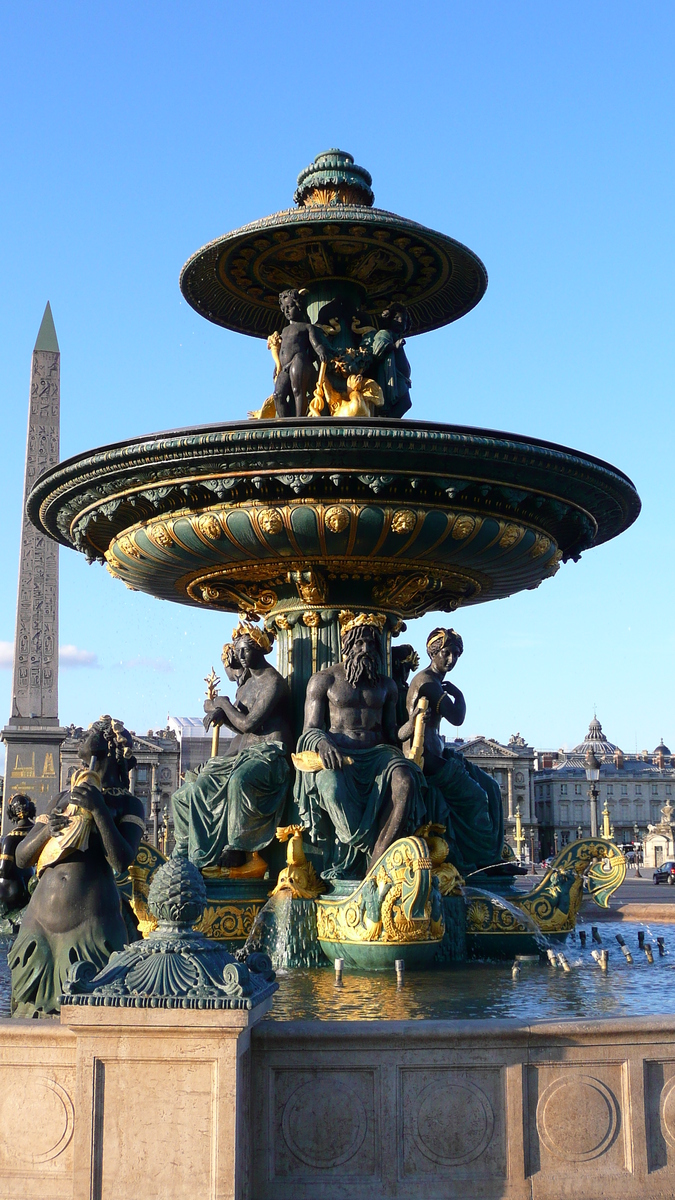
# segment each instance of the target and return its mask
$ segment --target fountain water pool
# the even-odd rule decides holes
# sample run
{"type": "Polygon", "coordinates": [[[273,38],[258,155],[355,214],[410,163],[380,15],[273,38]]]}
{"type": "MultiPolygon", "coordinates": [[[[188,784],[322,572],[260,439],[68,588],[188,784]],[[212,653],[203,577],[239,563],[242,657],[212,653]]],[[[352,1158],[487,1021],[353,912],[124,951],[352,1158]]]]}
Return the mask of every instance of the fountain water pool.
{"type": "Polygon", "coordinates": [[[649,924],[647,940],[652,942],[655,958],[652,966],[638,946],[637,928],[622,922],[603,921],[601,928],[602,946],[609,950],[609,971],[605,975],[591,956],[593,945],[589,934],[587,948],[582,950],[578,939],[568,938],[563,949],[572,969],[570,973],[550,966],[545,957],[521,960],[519,980],[512,980],[512,963],[480,960],[421,971],[406,969],[404,987],[398,988],[394,970],[376,972],[344,968],[343,988],[335,988],[332,964],[324,969],[277,971],[281,986],[274,998],[269,1018],[276,1021],[305,1020],[343,1021],[364,1020],[466,1020],[498,1018],[522,1021],[628,1017],[675,1013],[675,952],[668,949],[673,937],[673,925],[649,924]],[[624,937],[633,955],[633,963],[628,965],[615,938],[618,932],[624,937]],[[657,939],[664,936],[666,954],[658,957],[657,939]]]}

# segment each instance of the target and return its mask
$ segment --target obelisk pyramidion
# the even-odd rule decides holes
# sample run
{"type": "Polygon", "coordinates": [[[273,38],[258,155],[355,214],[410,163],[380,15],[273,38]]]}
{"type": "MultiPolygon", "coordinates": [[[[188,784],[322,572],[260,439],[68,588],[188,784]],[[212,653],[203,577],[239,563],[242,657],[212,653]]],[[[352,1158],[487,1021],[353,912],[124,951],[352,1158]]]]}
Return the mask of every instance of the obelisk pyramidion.
{"type": "MultiPolygon", "coordinates": [[[[48,302],[33,351],[32,361],[22,518],[11,715],[1,735],[7,747],[5,799],[19,791],[32,795],[39,813],[44,812],[50,800],[59,790],[60,746],[67,732],[58,723],[58,545],[35,528],[28,519],[25,506],[27,495],[38,477],[59,460],[60,412],[60,353],[50,306],[48,302]]],[[[6,812],[3,804],[3,830],[6,822],[6,812]]]]}

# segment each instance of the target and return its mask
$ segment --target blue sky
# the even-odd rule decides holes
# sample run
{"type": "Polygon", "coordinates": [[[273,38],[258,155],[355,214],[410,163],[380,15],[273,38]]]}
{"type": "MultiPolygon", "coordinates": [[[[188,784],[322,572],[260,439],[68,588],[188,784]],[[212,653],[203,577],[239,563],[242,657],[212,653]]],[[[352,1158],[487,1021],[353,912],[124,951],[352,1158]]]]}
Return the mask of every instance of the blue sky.
{"type": "MultiPolygon", "coordinates": [[[[377,204],[451,234],[480,254],[491,276],[486,298],[466,319],[409,343],[415,417],[505,429],[557,441],[607,459],[634,478],[644,511],[629,533],[567,566],[538,590],[457,613],[453,619],[466,644],[454,679],[468,697],[465,731],[505,738],[517,730],[538,747],[578,742],[596,708],[608,735],[627,751],[675,742],[673,592],[673,210],[673,8],[670,3],[400,2],[338,5],[251,3],[25,3],[0,9],[3,67],[0,77],[0,384],[3,414],[0,473],[3,522],[0,642],[12,644],[30,356],[45,303],[51,301],[62,353],[62,456],[149,431],[243,417],[268,391],[270,364],[264,343],[224,331],[199,318],[181,299],[177,274],[188,256],[211,237],[291,204],[296,175],[318,152],[337,144],[372,172],[377,204]]],[[[70,648],[61,676],[61,719],[84,724],[109,710],[140,732],[163,724],[168,713],[199,714],[206,674],[231,630],[230,619],[135,595],[72,552],[61,551],[61,644],[70,648]]],[[[0,721],[9,714],[11,671],[0,669],[0,721]]],[[[409,626],[420,650],[432,617],[409,626]]]]}

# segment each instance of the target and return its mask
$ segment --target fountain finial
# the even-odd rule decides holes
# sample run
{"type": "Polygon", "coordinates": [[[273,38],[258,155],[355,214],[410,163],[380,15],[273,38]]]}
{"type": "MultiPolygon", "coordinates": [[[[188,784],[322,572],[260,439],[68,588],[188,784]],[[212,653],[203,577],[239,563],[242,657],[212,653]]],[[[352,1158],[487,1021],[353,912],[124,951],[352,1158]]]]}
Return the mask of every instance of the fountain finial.
{"type": "Polygon", "coordinates": [[[358,205],[372,207],[374,200],[374,194],[371,187],[372,178],[368,171],[354,163],[353,156],[335,147],[318,155],[311,164],[300,172],[294,197],[295,202],[301,207],[347,205],[358,205]]]}

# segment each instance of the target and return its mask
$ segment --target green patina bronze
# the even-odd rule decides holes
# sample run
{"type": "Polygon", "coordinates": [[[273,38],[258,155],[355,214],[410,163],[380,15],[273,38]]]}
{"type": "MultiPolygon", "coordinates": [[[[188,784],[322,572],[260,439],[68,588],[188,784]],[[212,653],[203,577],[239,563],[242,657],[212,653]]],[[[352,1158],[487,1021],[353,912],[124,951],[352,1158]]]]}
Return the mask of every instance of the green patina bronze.
{"type": "Polygon", "coordinates": [[[207,243],[188,260],[181,273],[180,286],[186,301],[209,321],[242,333],[265,338],[284,327],[278,303],[279,292],[292,288],[305,290],[309,320],[315,321],[321,306],[339,295],[374,317],[392,300],[406,304],[411,319],[410,334],[422,333],[461,318],[480,301],[487,287],[487,274],[481,259],[460,242],[395,214],[374,207],[370,175],[342,151],[329,151],[300,174],[295,198],[298,206],[259,220],[207,243]]]}
{"type": "MultiPolygon", "coordinates": [[[[488,284],[484,266],[473,252],[447,236],[375,207],[371,176],[342,150],[321,154],[299,175],[294,207],[213,240],[190,258],[180,277],[184,297],[201,315],[223,327],[265,338],[275,358],[275,390],[255,415],[277,412],[280,419],[259,419],[181,430],[125,441],[79,455],[44,473],[27,499],[31,521],[48,536],[102,564],[129,588],[190,606],[257,617],[277,636],[279,672],[289,681],[295,734],[300,734],[308,680],[341,659],[339,612],[376,613],[385,675],[391,674],[392,639],[405,630],[404,621],[434,611],[449,612],[537,587],[566,562],[628,529],[641,509],[635,487],[623,473],[601,460],[568,448],[503,432],[400,419],[410,405],[410,368],[403,349],[405,337],[453,322],[478,304],[488,284]],[[329,416],[325,413],[381,413],[385,416],[329,416]]],[[[200,926],[220,938],[243,939],[262,903],[264,884],[224,879],[209,884],[216,890],[200,926]],[[242,916],[247,885],[251,890],[246,919],[242,916]]],[[[267,824],[297,822],[304,783],[285,813],[266,812],[267,824]]],[[[459,801],[450,766],[436,788],[447,806],[459,801]]],[[[214,770],[200,784],[205,809],[218,802],[214,770]]],[[[207,855],[216,855],[224,825],[204,833],[207,855]]],[[[475,907],[472,937],[496,909],[475,907]]],[[[442,938],[437,896],[427,917],[442,938]]],[[[477,856],[458,846],[456,860],[470,865],[477,856]]],[[[550,886],[566,903],[563,875],[550,886]]],[[[358,955],[376,955],[366,939],[358,955]]],[[[245,846],[248,831],[240,829],[236,838],[245,846]]],[[[395,937],[384,957],[397,953],[395,937]]]]}
{"type": "Polygon", "coordinates": [[[70,968],[61,999],[61,1005],[101,1005],[123,1007],[226,1009],[251,1009],[270,998],[278,988],[267,955],[254,953],[235,961],[222,945],[205,937],[192,928],[202,915],[207,899],[203,881],[196,867],[185,858],[174,858],[165,863],[154,875],[148,898],[148,908],[158,921],[158,928],[146,938],[114,954],[100,972],[91,961],[79,961],[70,968]]]}

